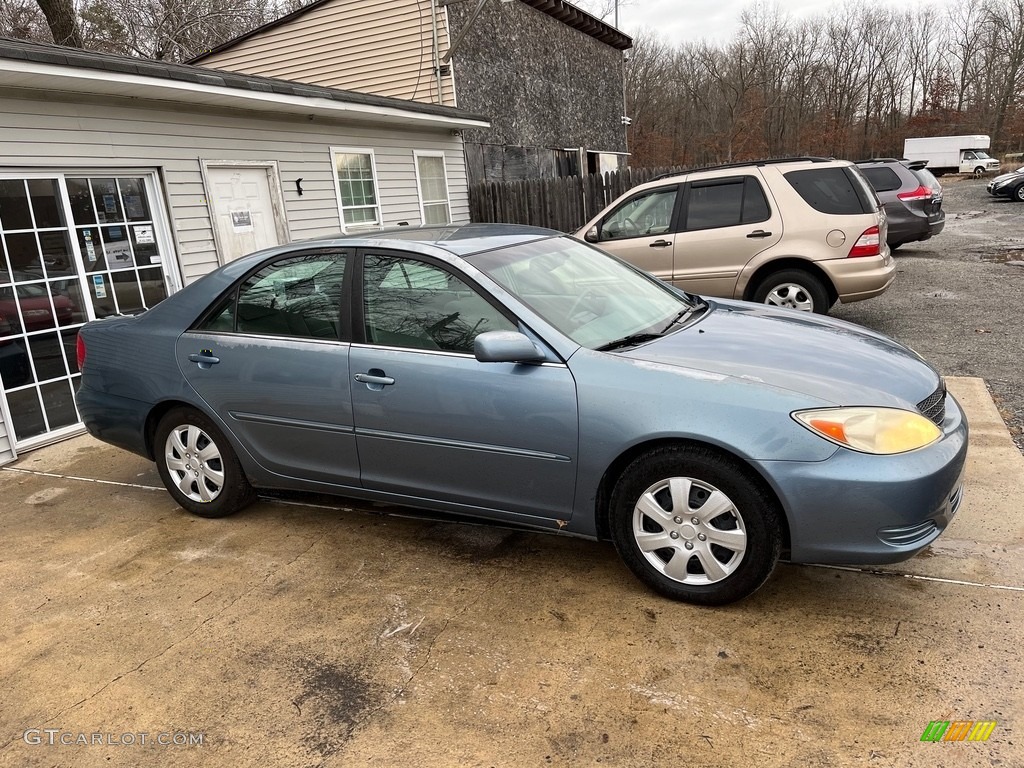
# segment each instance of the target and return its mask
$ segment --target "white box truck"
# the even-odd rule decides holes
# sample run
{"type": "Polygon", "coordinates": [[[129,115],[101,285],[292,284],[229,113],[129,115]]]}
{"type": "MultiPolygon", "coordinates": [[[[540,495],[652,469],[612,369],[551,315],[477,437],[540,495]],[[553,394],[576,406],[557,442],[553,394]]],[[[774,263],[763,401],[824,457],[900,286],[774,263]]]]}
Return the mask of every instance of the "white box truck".
{"type": "Polygon", "coordinates": [[[961,135],[936,137],[906,138],[904,149],[904,158],[910,160],[927,161],[927,167],[936,177],[946,173],[960,173],[980,176],[989,171],[998,171],[999,161],[989,156],[987,151],[990,147],[990,137],[986,135],[961,135]]]}

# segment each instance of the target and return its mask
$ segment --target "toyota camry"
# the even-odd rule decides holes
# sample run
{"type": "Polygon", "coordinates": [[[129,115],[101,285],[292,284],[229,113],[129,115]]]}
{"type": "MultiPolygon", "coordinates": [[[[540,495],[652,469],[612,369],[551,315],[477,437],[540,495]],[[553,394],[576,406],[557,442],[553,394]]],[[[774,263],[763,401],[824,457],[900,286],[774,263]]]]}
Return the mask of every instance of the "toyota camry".
{"type": "Polygon", "coordinates": [[[82,378],[77,400],[88,430],[98,438],[154,460],[168,491],[181,508],[208,518],[242,510],[261,490],[308,491],[368,499],[613,542],[624,563],[639,579],[664,596],[710,606],[744,598],[763,584],[779,561],[860,564],[886,564],[911,557],[941,534],[960,503],[969,426],[938,372],[905,345],[850,323],[780,308],[688,295],[582,241],[549,230],[505,225],[465,225],[391,231],[294,243],[246,256],[209,274],[142,314],[94,321],[80,330],[78,352],[82,378]]]}

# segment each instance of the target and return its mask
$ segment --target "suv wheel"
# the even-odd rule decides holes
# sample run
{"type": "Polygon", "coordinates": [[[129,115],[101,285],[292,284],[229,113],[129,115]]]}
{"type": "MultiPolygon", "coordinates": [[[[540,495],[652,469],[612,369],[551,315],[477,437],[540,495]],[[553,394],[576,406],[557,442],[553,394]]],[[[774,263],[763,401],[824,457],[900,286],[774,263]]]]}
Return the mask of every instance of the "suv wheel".
{"type": "Polygon", "coordinates": [[[826,314],[831,304],[827,290],[818,278],[806,271],[799,269],[786,269],[771,274],[763,279],[753,293],[753,298],[755,302],[804,311],[826,314]]]}

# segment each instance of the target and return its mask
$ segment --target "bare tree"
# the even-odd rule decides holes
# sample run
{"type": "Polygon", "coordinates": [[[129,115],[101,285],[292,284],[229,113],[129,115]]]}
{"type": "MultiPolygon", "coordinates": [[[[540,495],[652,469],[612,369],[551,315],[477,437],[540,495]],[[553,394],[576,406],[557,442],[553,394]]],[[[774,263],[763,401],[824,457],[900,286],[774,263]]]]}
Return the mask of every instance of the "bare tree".
{"type": "Polygon", "coordinates": [[[44,15],[35,0],[0,0],[0,35],[17,39],[41,41],[53,41],[44,15]]]}
{"type": "Polygon", "coordinates": [[[61,45],[82,48],[83,44],[82,36],[78,24],[78,18],[74,7],[73,0],[36,0],[46,19],[54,42],[61,45]]]}
{"type": "Polygon", "coordinates": [[[275,0],[127,0],[88,0],[81,11],[91,47],[102,50],[169,61],[185,61],[224,41],[248,31],[277,17],[281,12],[275,0]]]}

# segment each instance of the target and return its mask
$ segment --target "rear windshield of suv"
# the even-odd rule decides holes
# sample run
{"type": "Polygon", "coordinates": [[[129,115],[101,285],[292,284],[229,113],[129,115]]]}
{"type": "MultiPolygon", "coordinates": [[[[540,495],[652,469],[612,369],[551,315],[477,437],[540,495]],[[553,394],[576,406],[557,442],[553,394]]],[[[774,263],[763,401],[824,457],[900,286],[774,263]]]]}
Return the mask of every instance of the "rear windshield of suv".
{"type": "Polygon", "coordinates": [[[911,169],[912,173],[920,180],[923,185],[928,187],[937,193],[942,191],[941,183],[937,180],[935,176],[926,169],[922,168],[923,169],[911,169]]]}
{"type": "Polygon", "coordinates": [[[855,215],[870,213],[878,208],[873,199],[873,194],[863,178],[847,167],[832,167],[790,171],[784,174],[785,178],[808,204],[817,211],[828,214],[855,215]]]}

